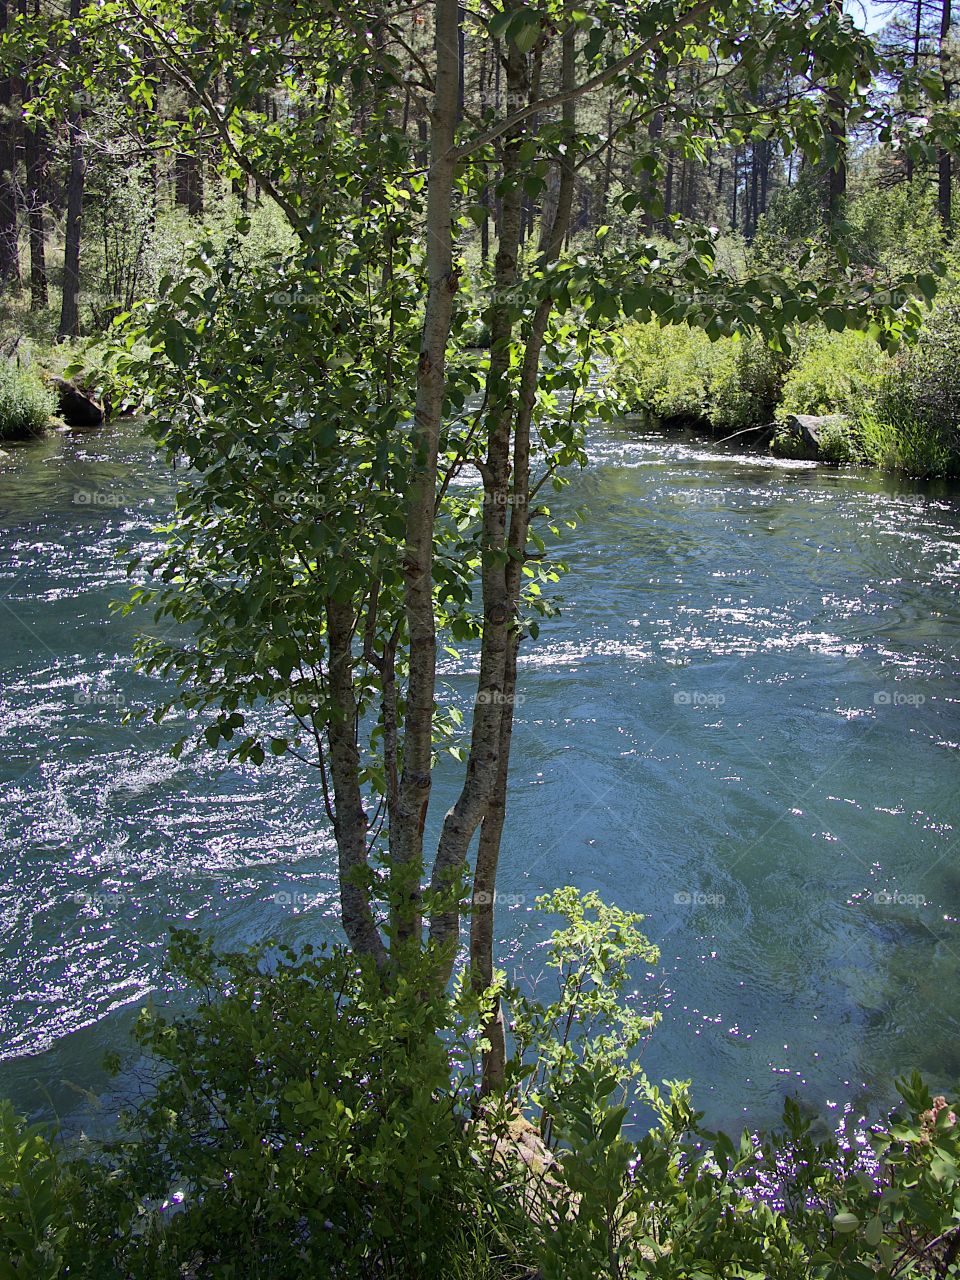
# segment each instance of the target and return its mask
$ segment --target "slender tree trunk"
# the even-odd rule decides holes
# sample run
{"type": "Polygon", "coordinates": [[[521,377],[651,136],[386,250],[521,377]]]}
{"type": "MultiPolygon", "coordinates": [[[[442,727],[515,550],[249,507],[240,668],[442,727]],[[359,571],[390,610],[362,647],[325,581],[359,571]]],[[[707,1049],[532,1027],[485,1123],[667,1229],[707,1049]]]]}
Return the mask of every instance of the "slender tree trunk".
{"type": "Polygon", "coordinates": [[[608,140],[605,152],[599,222],[606,223],[608,213],[609,199],[612,182],[614,158],[614,100],[612,96],[608,102],[607,123],[607,136],[608,140]]]}
{"type": "Polygon", "coordinates": [[[204,189],[202,164],[197,156],[187,153],[178,153],[175,159],[175,189],[176,203],[187,210],[190,216],[201,217],[204,211],[204,189]]]}
{"type": "Polygon", "coordinates": [[[770,145],[768,140],[764,140],[761,145],[760,195],[758,212],[761,217],[767,210],[770,167],[770,145]]]}
{"type": "MultiPolygon", "coordinates": [[[[470,943],[471,982],[476,991],[488,990],[493,980],[493,948],[497,871],[505,816],[510,752],[516,703],[517,659],[520,637],[517,626],[524,557],[526,552],[530,517],[530,441],[542,347],[553,304],[549,298],[540,303],[527,332],[514,437],[512,490],[505,586],[511,619],[505,655],[497,750],[498,759],[493,789],[482,822],[474,877],[470,943]]],[[[563,122],[570,139],[561,168],[556,209],[551,226],[544,228],[539,266],[546,267],[559,256],[570,225],[575,185],[573,142],[577,108],[572,100],[563,105],[563,122]]],[[[484,1094],[501,1089],[505,1080],[506,1046],[502,1008],[497,1000],[483,1033],[489,1045],[484,1057],[482,1087],[484,1094]]],[[[573,88],[576,68],[575,29],[569,19],[569,4],[562,46],[562,88],[573,88]]]]}
{"type": "MultiPolygon", "coordinates": [[[[641,179],[644,198],[642,225],[645,236],[652,236],[654,228],[654,216],[653,212],[654,196],[654,180],[653,171],[647,171],[641,179]]],[[[648,150],[651,157],[656,157],[663,132],[664,116],[662,109],[656,109],[651,117],[647,128],[648,150]]],[[[666,74],[666,69],[658,59],[655,71],[656,90],[659,94],[660,86],[666,74]]]]}
{"type": "MultiPolygon", "coordinates": [[[[68,122],[69,150],[69,171],[67,188],[65,240],[62,301],[58,335],[60,339],[78,336],[80,331],[79,314],[81,227],[85,178],[85,162],[82,139],[82,120],[80,107],[71,110],[68,122]]],[[[79,19],[81,0],[70,0],[70,20],[74,24],[70,47],[72,65],[79,65],[80,53],[79,38],[76,25],[79,19]]]]}
{"type": "MultiPolygon", "coordinates": [[[[950,151],[945,148],[939,151],[938,160],[938,212],[944,228],[949,231],[952,218],[952,159],[950,151]]],[[[952,95],[952,73],[950,67],[949,37],[952,23],[951,0],[942,0],[939,52],[940,68],[943,81],[944,98],[945,104],[949,105],[952,95]]]]}
{"type": "MultiPolygon", "coordinates": [[[[490,190],[489,185],[485,183],[480,193],[480,202],[484,209],[483,217],[480,229],[481,251],[481,261],[485,266],[489,260],[490,244],[490,216],[489,212],[490,190]]],[[[479,96],[481,114],[486,109],[488,102],[490,80],[488,62],[487,47],[484,43],[481,53],[481,60],[479,72],[479,96]]]]}
{"type": "MultiPolygon", "coordinates": [[[[459,933],[459,907],[454,898],[465,870],[468,847],[484,816],[497,773],[505,657],[511,621],[507,601],[505,551],[513,404],[509,382],[510,352],[514,321],[509,295],[516,282],[523,210],[521,186],[512,180],[517,171],[524,130],[520,127],[503,138],[503,194],[500,233],[494,271],[494,299],[490,318],[491,356],[488,374],[487,453],[481,471],[485,488],[481,536],[481,587],[483,614],[479,679],[465,779],[458,798],[444,818],[430,888],[449,899],[431,918],[430,939],[438,951],[438,972],[444,984],[452,970],[459,933]]],[[[520,102],[527,88],[524,58],[511,43],[508,54],[507,83],[509,102],[520,102]]]]}
{"type": "MultiPolygon", "coordinates": [[[[830,221],[838,219],[841,215],[847,187],[846,140],[846,130],[845,119],[835,119],[831,121],[829,131],[834,141],[836,158],[829,174],[828,203],[830,221]]],[[[839,108],[839,98],[837,104],[839,108]]]]}
{"type": "Polygon", "coordinates": [[[358,712],[354,685],[352,646],[354,628],[352,604],[329,600],[326,606],[329,652],[329,688],[333,708],[328,725],[330,771],[333,783],[335,807],[335,834],[337,846],[342,923],[350,945],[357,954],[372,956],[378,967],[385,967],[387,954],[372,912],[369,889],[366,883],[368,822],[363,803],[360,782],[360,761],[355,731],[358,712]]]}
{"type": "Polygon", "coordinates": [[[409,640],[409,672],[403,740],[403,767],[399,787],[396,819],[390,834],[392,924],[395,941],[420,943],[420,886],[423,864],[423,830],[430,796],[436,668],[436,632],[432,583],[434,527],[439,439],[445,384],[445,359],[458,280],[454,271],[451,222],[454,167],[452,158],[459,94],[459,8],[457,0],[435,0],[436,72],[430,143],[426,232],[428,288],[418,369],[413,440],[414,461],[408,490],[404,556],[404,601],[409,640]]]}
{"type": "Polygon", "coordinates": [[[466,50],[465,41],[466,9],[461,3],[458,7],[458,95],[457,118],[458,123],[463,120],[465,109],[466,80],[465,71],[465,54],[466,50]]]}
{"type": "MultiPolygon", "coordinates": [[[[916,0],[915,9],[915,23],[913,35],[912,58],[912,68],[916,71],[919,61],[922,31],[923,0],[916,0]]],[[[908,182],[912,180],[914,173],[914,161],[912,155],[908,152],[906,160],[906,178],[908,182]]]]}
{"type": "MultiPolygon", "coordinates": [[[[0,76],[0,291],[11,285],[18,291],[22,283],[19,254],[16,164],[16,126],[13,105],[13,83],[8,73],[0,76]]],[[[0,0],[0,39],[7,30],[9,14],[7,0],[0,0]]]]}
{"type": "Polygon", "coordinates": [[[739,147],[734,149],[733,160],[732,182],[731,185],[732,190],[731,199],[732,204],[731,223],[731,227],[732,231],[736,232],[738,228],[738,196],[739,174],[739,147]]]}
{"type": "MultiPolygon", "coordinates": [[[[832,162],[828,177],[828,218],[832,222],[840,218],[846,196],[847,182],[847,137],[846,104],[844,93],[838,86],[828,92],[828,120],[827,129],[832,145],[832,162]]],[[[842,0],[833,0],[833,6],[839,14],[842,7],[842,0]]]]}
{"type": "MultiPolygon", "coordinates": [[[[46,134],[39,123],[29,124],[24,122],[24,147],[26,178],[26,199],[29,233],[31,304],[31,311],[43,311],[48,305],[48,282],[45,255],[46,240],[45,207],[46,134]]],[[[25,106],[32,100],[31,70],[24,73],[22,95],[25,106]]],[[[28,15],[27,0],[20,0],[20,12],[25,19],[28,15]]],[[[39,0],[36,0],[35,12],[39,14],[39,0]]]]}

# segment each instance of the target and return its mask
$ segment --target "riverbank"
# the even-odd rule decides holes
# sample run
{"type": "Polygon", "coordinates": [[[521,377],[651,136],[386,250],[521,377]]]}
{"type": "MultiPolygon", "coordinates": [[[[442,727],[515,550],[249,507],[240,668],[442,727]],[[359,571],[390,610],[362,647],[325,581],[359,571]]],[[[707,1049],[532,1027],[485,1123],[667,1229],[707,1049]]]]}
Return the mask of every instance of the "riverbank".
{"type": "Polygon", "coordinates": [[[638,414],[648,422],[694,426],[710,433],[719,442],[736,436],[743,447],[769,448],[780,457],[811,458],[833,465],[862,465],[919,479],[960,479],[960,306],[947,297],[928,313],[914,344],[888,354],[867,334],[854,331],[836,333],[812,324],[796,331],[784,351],[773,351],[763,339],[727,337],[712,341],[703,331],[680,324],[662,328],[654,322],[630,325],[621,333],[606,376],[611,397],[621,412],[638,414]]]}
{"type": "Polygon", "coordinates": [[[78,340],[57,344],[38,343],[25,335],[19,335],[0,344],[0,444],[30,441],[65,427],[80,429],[99,427],[115,418],[132,416],[136,412],[137,397],[133,389],[123,384],[113,373],[110,348],[97,340],[78,340]]]}

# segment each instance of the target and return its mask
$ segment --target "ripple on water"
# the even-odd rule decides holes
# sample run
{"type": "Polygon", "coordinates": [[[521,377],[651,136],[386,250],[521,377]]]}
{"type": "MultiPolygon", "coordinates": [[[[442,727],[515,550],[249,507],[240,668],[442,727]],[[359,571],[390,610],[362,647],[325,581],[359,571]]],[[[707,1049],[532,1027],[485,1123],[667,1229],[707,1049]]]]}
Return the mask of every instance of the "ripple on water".
{"type": "MultiPolygon", "coordinates": [[[[959,1073],[957,1016],[942,998],[960,979],[960,875],[957,871],[960,611],[960,505],[954,496],[861,472],[836,472],[721,450],[696,440],[599,428],[590,443],[590,466],[553,505],[557,516],[584,504],[593,514],[565,539],[562,612],[522,654],[511,807],[499,881],[501,952],[529,983],[540,973],[551,923],[532,910],[536,894],[569,882],[642,912],[664,959],[654,974],[637,973],[637,989],[666,1013],[643,1059],[651,1076],[692,1077],[712,1123],[777,1119],[785,1092],[800,1091],[814,1106],[855,1094],[865,1107],[889,1101],[893,1069],[917,1062],[940,1081],[959,1073]]],[[[6,788],[2,813],[0,1041],[8,1058],[0,1083],[42,1108],[31,1081],[91,1083],[98,1054],[127,1045],[128,1009],[159,983],[168,925],[204,925],[226,946],[272,935],[294,942],[333,936],[337,896],[333,846],[313,773],[286,759],[257,772],[208,756],[168,757],[178,726],[124,725],[122,713],[153,700],[157,686],[129,670],[135,622],[109,613],[109,603],[127,589],[122,546],[148,556],[171,498],[171,476],[128,427],[83,440],[57,440],[19,451],[0,489],[3,687],[0,722],[6,788]]],[[[444,697],[468,704],[476,654],[443,659],[444,697]]],[[[458,776],[451,760],[436,771],[437,814],[451,801],[458,776]]]]}

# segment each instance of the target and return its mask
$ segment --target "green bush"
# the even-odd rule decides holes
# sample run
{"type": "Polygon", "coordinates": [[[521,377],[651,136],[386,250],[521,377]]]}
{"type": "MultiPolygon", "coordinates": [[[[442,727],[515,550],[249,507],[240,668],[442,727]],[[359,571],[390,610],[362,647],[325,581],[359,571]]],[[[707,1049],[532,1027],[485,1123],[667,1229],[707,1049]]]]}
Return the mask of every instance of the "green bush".
{"type": "Polygon", "coordinates": [[[733,358],[730,364],[718,367],[710,389],[708,416],[712,428],[731,431],[763,426],[771,422],[780,393],[785,365],[785,356],[773,350],[763,339],[754,337],[749,339],[720,339],[733,347],[733,358]]]}
{"type": "Polygon", "coordinates": [[[190,933],[174,935],[175,972],[202,994],[195,1010],[171,1018],[149,1008],[139,1020],[138,1041],[154,1063],[153,1085],[118,1139],[97,1150],[69,1151],[0,1107],[0,1275],[25,1280],[153,1280],[198,1277],[515,1280],[537,1270],[544,1280],[853,1280],[956,1277],[960,1271],[960,1131],[954,1103],[932,1096],[917,1075],[899,1082],[904,1112],[872,1132],[870,1160],[857,1141],[817,1140],[795,1101],[787,1100],[782,1131],[738,1140],[704,1130],[684,1082],[653,1088],[638,1067],[635,1050],[655,1020],[631,1003],[637,968],[656,959],[634,916],[566,888],[537,904],[563,917],[546,953],[558,990],[546,1004],[533,992],[505,992],[516,1040],[503,1097],[481,1096],[476,1068],[490,999],[476,1000],[465,987],[430,997],[428,971],[383,980],[348,955],[268,949],[221,957],[190,933]],[[624,1128],[628,1115],[650,1129],[633,1137],[624,1128]]]}
{"type": "Polygon", "coordinates": [[[895,358],[891,372],[881,383],[875,404],[876,422],[867,432],[871,449],[885,448],[888,456],[896,461],[897,468],[916,476],[960,474],[960,301],[948,296],[932,310],[915,345],[902,349],[895,358]]]}
{"type": "Polygon", "coordinates": [[[936,187],[923,174],[909,183],[881,183],[876,166],[868,163],[863,170],[854,173],[847,208],[847,242],[852,261],[883,269],[890,279],[895,280],[907,273],[929,271],[931,263],[942,257],[945,247],[943,225],[937,213],[936,187]]]}
{"type": "MultiPolygon", "coordinates": [[[[727,434],[794,413],[843,416],[849,424],[825,429],[819,457],[837,464],[859,462],[920,477],[960,475],[960,302],[949,293],[932,309],[915,344],[890,357],[869,335],[856,331],[832,332],[814,325],[796,334],[789,361],[760,340],[710,339],[700,330],[683,325],[662,328],[654,322],[629,325],[620,336],[608,380],[621,405],[660,420],[693,422],[727,434]]],[[[773,438],[773,452],[786,457],[807,457],[801,443],[782,430],[773,438]]]]}
{"type": "Polygon", "coordinates": [[[866,462],[881,469],[919,478],[960,476],[960,458],[953,433],[931,430],[928,424],[911,415],[886,405],[883,418],[874,413],[866,414],[859,425],[858,438],[859,451],[866,462]]]}
{"type": "Polygon", "coordinates": [[[610,377],[614,389],[635,410],[646,412],[658,418],[702,421],[706,418],[709,388],[723,362],[732,366],[730,347],[711,342],[704,331],[683,325],[661,327],[655,322],[629,325],[621,336],[610,377]]]}
{"type": "Polygon", "coordinates": [[[782,400],[777,412],[778,418],[790,413],[822,415],[838,413],[856,419],[871,407],[885,373],[889,371],[891,360],[871,337],[859,331],[830,332],[818,328],[805,331],[796,347],[793,362],[783,379],[782,400]]]}
{"type": "Polygon", "coordinates": [[[824,424],[819,431],[819,447],[812,450],[800,433],[782,425],[773,436],[770,446],[771,452],[776,456],[784,458],[816,460],[839,466],[857,463],[864,460],[856,428],[847,418],[838,418],[834,421],[824,424]]]}
{"type": "MultiPolygon", "coordinates": [[[[122,412],[133,412],[137,410],[141,389],[117,372],[117,347],[108,339],[82,339],[72,344],[68,351],[67,360],[62,371],[64,376],[77,382],[105,406],[108,416],[112,417],[122,412]]],[[[147,355],[144,347],[138,347],[137,354],[147,355]]]]}
{"type": "Polygon", "coordinates": [[[860,461],[861,457],[857,439],[849,421],[844,418],[825,425],[820,434],[820,456],[823,461],[836,465],[847,465],[860,461]]]}
{"type": "Polygon", "coordinates": [[[704,331],[684,324],[662,327],[655,322],[629,325],[621,336],[609,378],[615,393],[633,410],[642,411],[662,420],[691,421],[719,430],[731,431],[764,424],[772,417],[782,374],[782,359],[760,339],[722,338],[712,342],[704,331]]]}
{"type": "Polygon", "coordinates": [[[56,409],[56,398],[53,392],[42,383],[39,378],[28,370],[21,369],[8,360],[0,359],[0,439],[17,440],[32,438],[42,434],[56,409]]]}

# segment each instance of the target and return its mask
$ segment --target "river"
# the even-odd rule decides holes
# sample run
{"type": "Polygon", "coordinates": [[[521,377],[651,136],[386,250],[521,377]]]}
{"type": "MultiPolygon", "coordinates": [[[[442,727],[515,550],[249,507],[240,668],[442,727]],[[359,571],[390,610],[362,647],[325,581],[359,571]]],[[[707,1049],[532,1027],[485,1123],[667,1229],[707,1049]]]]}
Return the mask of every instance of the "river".
{"type": "MultiPolygon", "coordinates": [[[[558,504],[592,511],[566,542],[563,611],[524,652],[500,893],[501,954],[507,967],[534,970],[547,925],[531,907],[536,894],[569,882],[642,912],[663,960],[653,977],[637,976],[664,1016],[643,1060],[652,1077],[693,1078],[695,1099],[712,1123],[774,1123],[788,1092],[829,1113],[847,1103],[870,1115],[893,1100],[893,1075],[917,1065],[939,1084],[960,1078],[960,493],[865,472],[778,462],[684,438],[603,426],[592,433],[589,463],[558,504]]],[[[330,935],[336,894],[332,845],[312,776],[293,758],[237,769],[211,753],[174,760],[166,753],[178,726],[123,725],[123,711],[154,699],[157,685],[130,671],[136,621],[109,612],[128,588],[120,546],[150,549],[171,503],[172,479],[131,423],[16,448],[0,473],[0,748],[4,785],[0,840],[0,1089],[31,1114],[69,1116],[112,1088],[99,1063],[113,1049],[135,1074],[128,1027],[140,1001],[157,986],[168,923],[207,926],[226,945],[273,935],[293,943],[330,935]]],[[[468,698],[469,683],[452,659],[443,672],[455,697],[468,698]]],[[[441,771],[439,803],[452,793],[453,773],[441,771]]]]}

